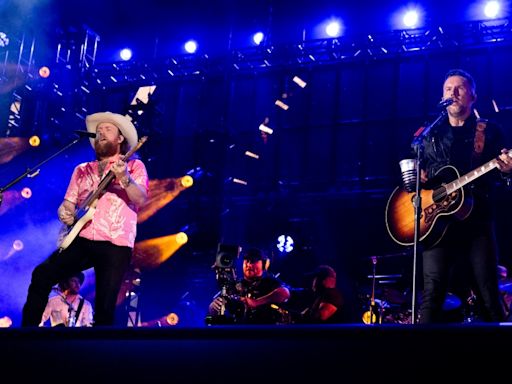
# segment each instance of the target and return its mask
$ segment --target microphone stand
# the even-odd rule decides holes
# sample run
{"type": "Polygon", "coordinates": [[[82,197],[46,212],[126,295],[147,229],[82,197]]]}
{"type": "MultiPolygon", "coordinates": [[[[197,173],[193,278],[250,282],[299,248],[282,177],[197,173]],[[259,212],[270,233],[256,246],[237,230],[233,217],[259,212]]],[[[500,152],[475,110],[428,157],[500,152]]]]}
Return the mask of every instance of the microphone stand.
{"type": "Polygon", "coordinates": [[[3,192],[5,191],[26,177],[30,177],[30,178],[34,177],[38,175],[40,170],[39,167],[40,167],[47,162],[57,156],[61,153],[81,140],[85,136],[81,136],[71,142],[61,149],[56,152],[46,159],[31,168],[29,168],[22,174],[14,179],[3,187],[0,187],[0,205],[1,207],[3,192]]]}
{"type": "Polygon", "coordinates": [[[414,150],[416,154],[416,173],[415,194],[413,199],[414,215],[414,230],[413,253],[413,269],[412,274],[413,278],[412,287],[411,322],[411,324],[415,324],[416,318],[415,320],[416,292],[416,275],[417,259],[419,244],[419,233],[422,209],[421,196],[421,161],[423,158],[423,152],[424,148],[423,143],[424,139],[428,137],[435,126],[436,127],[446,116],[447,112],[445,107],[440,114],[432,123],[416,134],[412,142],[411,146],[414,150]]]}

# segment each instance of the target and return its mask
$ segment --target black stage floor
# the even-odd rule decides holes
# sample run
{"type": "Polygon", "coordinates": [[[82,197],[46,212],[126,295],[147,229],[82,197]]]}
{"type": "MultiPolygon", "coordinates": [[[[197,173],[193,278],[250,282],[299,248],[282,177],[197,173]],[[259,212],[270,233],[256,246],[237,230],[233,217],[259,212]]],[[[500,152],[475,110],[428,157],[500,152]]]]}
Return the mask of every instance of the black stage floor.
{"type": "Polygon", "coordinates": [[[76,328],[0,328],[0,376],[5,383],[7,377],[14,377],[16,382],[104,382],[235,383],[295,383],[307,381],[315,383],[329,379],[330,382],[380,383],[385,382],[423,382],[430,377],[440,383],[452,378],[457,383],[467,380],[473,381],[479,375],[485,375],[484,383],[494,379],[509,379],[512,354],[512,323],[497,324],[467,324],[427,326],[421,325],[365,325],[313,326],[297,325],[275,326],[215,326],[200,328],[76,328]]]}

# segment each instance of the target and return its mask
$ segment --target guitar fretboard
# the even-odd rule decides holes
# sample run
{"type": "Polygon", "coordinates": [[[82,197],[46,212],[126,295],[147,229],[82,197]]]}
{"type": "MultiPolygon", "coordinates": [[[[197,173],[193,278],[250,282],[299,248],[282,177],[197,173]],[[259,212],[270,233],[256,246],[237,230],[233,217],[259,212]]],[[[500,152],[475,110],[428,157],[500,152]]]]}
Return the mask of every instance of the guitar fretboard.
{"type": "MultiPolygon", "coordinates": [[[[498,163],[496,159],[493,159],[488,162],[453,181],[445,185],[446,193],[449,194],[459,189],[481,176],[488,172],[497,167],[498,163]]],[[[508,154],[510,156],[511,152],[510,150],[508,154]]]]}

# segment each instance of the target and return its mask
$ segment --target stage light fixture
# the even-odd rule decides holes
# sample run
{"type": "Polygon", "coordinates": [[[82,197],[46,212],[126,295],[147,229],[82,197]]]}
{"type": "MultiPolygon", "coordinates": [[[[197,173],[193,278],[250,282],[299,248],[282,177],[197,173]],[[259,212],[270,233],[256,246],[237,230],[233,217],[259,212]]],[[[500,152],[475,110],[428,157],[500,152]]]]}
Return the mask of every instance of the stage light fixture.
{"type": "Polygon", "coordinates": [[[294,76],[293,81],[302,88],[305,88],[307,84],[306,82],[299,77],[298,76],[294,76]]]}
{"type": "Polygon", "coordinates": [[[177,325],[179,321],[179,317],[176,313],[172,312],[158,319],[145,322],[143,322],[139,325],[142,327],[160,327],[173,326],[177,325]]]}
{"type": "Polygon", "coordinates": [[[187,175],[180,178],[180,185],[185,188],[188,188],[192,186],[194,181],[194,180],[191,176],[187,175]]]}
{"type": "Polygon", "coordinates": [[[35,147],[39,146],[41,142],[40,138],[36,135],[35,135],[29,138],[29,144],[34,147],[35,147]]]}
{"type": "Polygon", "coordinates": [[[497,18],[500,12],[500,8],[501,8],[500,2],[493,0],[486,2],[486,3],[484,7],[484,14],[486,18],[492,19],[497,18]]]}
{"type": "Polygon", "coordinates": [[[196,52],[198,47],[197,42],[193,40],[189,40],[184,44],[184,48],[186,52],[192,54],[196,52]]]}
{"type": "Polygon", "coordinates": [[[415,10],[408,10],[404,15],[402,20],[403,24],[406,28],[413,28],[417,27],[419,20],[419,13],[415,10]]]}
{"type": "Polygon", "coordinates": [[[180,232],[176,234],[176,243],[180,245],[186,244],[188,241],[188,235],[184,232],[180,232]]]}
{"type": "Polygon", "coordinates": [[[4,32],[0,32],[0,47],[7,47],[9,44],[9,39],[6,33],[4,32]]]}
{"type": "Polygon", "coordinates": [[[138,268],[146,268],[151,269],[158,266],[167,260],[185,244],[188,242],[188,235],[183,231],[178,232],[178,233],[157,238],[143,240],[135,244],[134,251],[134,257],[133,261],[135,266],[138,268]]]}
{"type": "Polygon", "coordinates": [[[252,158],[257,159],[259,159],[259,155],[256,154],[250,151],[245,151],[245,155],[252,158]]]}
{"type": "Polygon", "coordinates": [[[24,188],[23,188],[21,192],[21,196],[25,198],[26,199],[28,199],[32,197],[32,192],[30,188],[26,187],[24,188]]]}
{"type": "Polygon", "coordinates": [[[18,239],[14,241],[12,247],[15,251],[21,251],[24,247],[24,243],[20,240],[18,239]]]}
{"type": "Polygon", "coordinates": [[[259,129],[261,131],[267,134],[271,135],[273,133],[273,129],[263,124],[260,124],[259,129]]]}
{"type": "Polygon", "coordinates": [[[256,32],[253,36],[253,41],[256,45],[260,45],[262,42],[264,38],[264,34],[261,32],[256,32]]]}
{"type": "Polygon", "coordinates": [[[129,48],[125,48],[120,51],[119,56],[123,61],[127,61],[131,59],[132,57],[132,52],[129,48]]]}
{"type": "Polygon", "coordinates": [[[282,235],[278,236],[276,246],[281,253],[290,253],[294,248],[294,241],[292,237],[288,235],[282,235]]]}
{"type": "Polygon", "coordinates": [[[233,177],[228,177],[226,181],[246,186],[248,185],[248,182],[245,180],[233,177]]]}
{"type": "Polygon", "coordinates": [[[335,38],[340,36],[341,34],[342,29],[341,25],[339,21],[335,20],[328,23],[325,28],[325,32],[328,37],[332,37],[335,38]]]}
{"type": "Polygon", "coordinates": [[[43,67],[39,68],[39,76],[43,79],[48,79],[46,78],[50,77],[50,68],[49,68],[46,66],[41,66],[43,67]]]}
{"type": "Polygon", "coordinates": [[[22,240],[18,239],[16,239],[12,244],[12,245],[6,253],[1,257],[0,256],[0,260],[6,260],[8,259],[24,248],[24,244],[22,240]]]}
{"type": "Polygon", "coordinates": [[[49,67],[45,66],[41,66],[43,67],[40,67],[38,73],[40,77],[45,79],[49,77],[50,75],[50,71],[49,67]]]}

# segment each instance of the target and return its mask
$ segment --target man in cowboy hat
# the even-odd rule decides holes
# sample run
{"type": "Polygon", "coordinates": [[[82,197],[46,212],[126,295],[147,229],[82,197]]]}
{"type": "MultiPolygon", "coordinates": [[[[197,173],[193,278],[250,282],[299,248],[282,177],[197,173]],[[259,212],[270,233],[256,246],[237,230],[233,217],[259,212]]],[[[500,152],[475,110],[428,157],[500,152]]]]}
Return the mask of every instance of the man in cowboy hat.
{"type": "Polygon", "coordinates": [[[55,294],[50,296],[41,320],[40,326],[44,326],[49,319],[51,326],[84,327],[93,325],[93,309],[91,303],[79,294],[80,289],[85,279],[84,272],[80,272],[60,281],[56,287],[54,287],[55,294]]]}
{"type": "Polygon", "coordinates": [[[109,112],[99,112],[86,117],[87,130],[96,135],[91,141],[97,160],[80,164],[75,168],[63,201],[58,210],[59,220],[74,230],[68,232],[67,239],[78,228],[77,234],[66,248],[61,247],[34,269],[22,315],[22,326],[37,326],[40,322],[50,292],[53,285],[64,278],[91,267],[95,269],[96,287],[94,325],[98,326],[113,325],[117,298],[124,274],[130,263],[136,235],[137,211],[147,200],[148,188],[148,177],[145,166],[141,160],[133,158],[127,159],[124,155],[137,144],[138,139],[136,130],[130,119],[125,116],[109,112]],[[92,192],[97,192],[102,178],[110,172],[115,176],[86,208],[82,206],[92,192]],[[78,207],[86,212],[80,218],[76,217],[78,207]]]}

